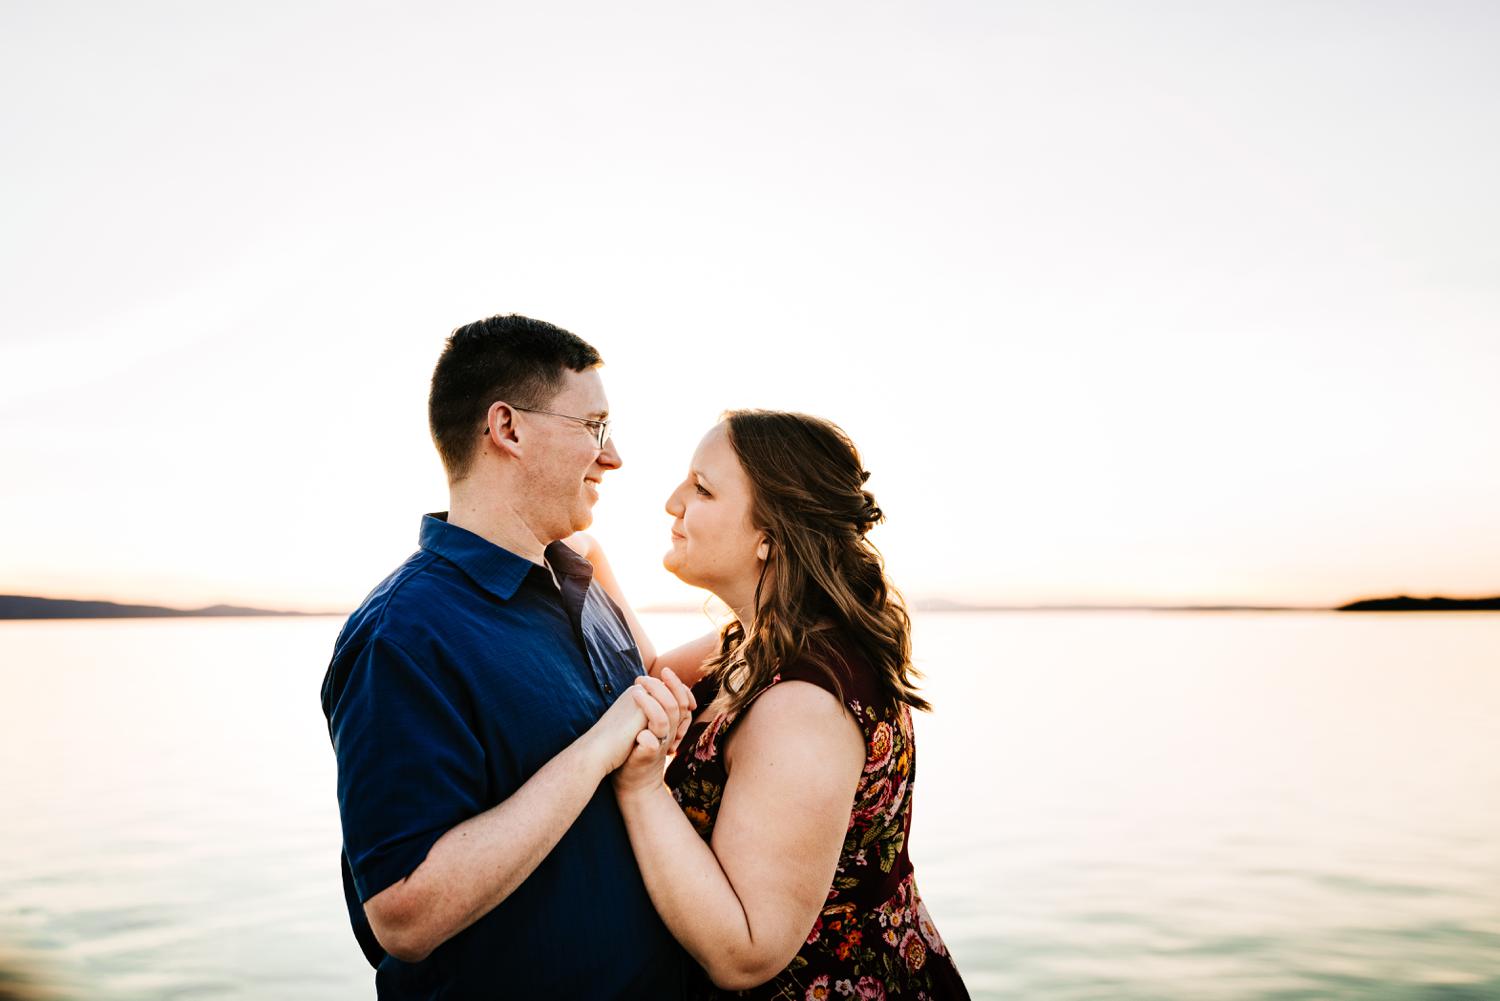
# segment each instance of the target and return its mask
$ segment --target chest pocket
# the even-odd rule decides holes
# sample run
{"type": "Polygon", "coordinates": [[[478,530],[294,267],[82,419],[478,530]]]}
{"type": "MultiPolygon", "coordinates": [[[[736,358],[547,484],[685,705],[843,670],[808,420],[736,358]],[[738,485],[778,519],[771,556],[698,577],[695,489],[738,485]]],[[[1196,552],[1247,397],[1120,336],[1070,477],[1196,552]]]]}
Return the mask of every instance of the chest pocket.
{"type": "Polygon", "coordinates": [[[585,602],[583,630],[591,668],[595,675],[599,693],[607,703],[611,702],[638,676],[644,673],[638,649],[620,615],[595,586],[591,586],[585,602]]]}

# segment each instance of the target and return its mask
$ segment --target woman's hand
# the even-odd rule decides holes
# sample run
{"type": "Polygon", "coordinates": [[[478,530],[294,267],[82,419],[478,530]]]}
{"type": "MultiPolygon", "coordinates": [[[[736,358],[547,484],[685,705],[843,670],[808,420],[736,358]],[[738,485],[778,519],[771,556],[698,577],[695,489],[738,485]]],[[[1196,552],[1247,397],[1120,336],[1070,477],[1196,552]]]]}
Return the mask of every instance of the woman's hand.
{"type": "Polygon", "coordinates": [[[676,751],[691,722],[697,699],[669,667],[663,671],[660,679],[649,676],[637,677],[631,690],[648,693],[647,699],[662,715],[666,727],[652,726],[641,729],[637,734],[628,755],[613,776],[617,795],[626,796],[654,788],[661,783],[666,758],[676,751]]]}
{"type": "Polygon", "coordinates": [[[659,733],[664,740],[674,727],[665,709],[647,689],[633,685],[623,692],[581,739],[588,741],[601,779],[621,766],[637,745],[637,738],[643,735],[652,739],[659,733]]]}

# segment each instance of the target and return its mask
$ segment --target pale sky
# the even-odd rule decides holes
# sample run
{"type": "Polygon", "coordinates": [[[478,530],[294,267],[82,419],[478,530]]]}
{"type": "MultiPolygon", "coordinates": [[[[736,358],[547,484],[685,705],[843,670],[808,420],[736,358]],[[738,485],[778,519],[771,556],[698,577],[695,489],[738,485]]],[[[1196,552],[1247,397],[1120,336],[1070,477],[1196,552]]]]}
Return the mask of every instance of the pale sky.
{"type": "Polygon", "coordinates": [[[519,311],[566,326],[601,349],[624,467],[606,478],[595,529],[638,603],[694,601],[659,565],[670,525],[661,504],[719,410],[742,405],[803,409],[840,421],[860,444],[888,522],[873,535],[908,595],[1002,602],[1336,602],[1371,593],[1500,593],[1500,114],[1500,7],[1485,3],[574,4],[63,4],[5,5],[1,12],[5,321],[0,337],[0,592],[152,602],[348,609],[414,548],[421,513],[446,507],[445,481],[425,428],[426,381],[449,330],[488,313],[519,311]]]}

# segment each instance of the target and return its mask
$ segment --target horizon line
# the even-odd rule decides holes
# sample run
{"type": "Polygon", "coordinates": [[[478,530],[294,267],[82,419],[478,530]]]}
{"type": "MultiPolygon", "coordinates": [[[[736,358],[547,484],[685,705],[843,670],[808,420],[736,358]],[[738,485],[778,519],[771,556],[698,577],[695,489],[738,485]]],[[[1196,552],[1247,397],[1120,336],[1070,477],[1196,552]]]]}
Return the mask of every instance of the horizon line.
{"type": "MultiPolygon", "coordinates": [[[[1355,599],[1335,605],[1214,602],[1199,603],[1123,602],[995,603],[970,603],[938,598],[913,600],[907,604],[908,610],[925,614],[1003,612],[1268,612],[1297,613],[1351,610],[1421,610],[1420,605],[1461,606],[1467,603],[1500,603],[1500,596],[1457,597],[1435,596],[1416,597],[1402,594],[1355,599]],[[1393,604],[1419,607],[1358,609],[1352,606],[1369,604],[1384,605],[1393,604]]],[[[0,619],[19,620],[90,618],[242,617],[348,617],[354,609],[328,610],[269,609],[221,603],[192,608],[97,599],[60,598],[32,595],[0,594],[0,619]]],[[[704,604],[649,603],[636,608],[642,614],[676,614],[705,612],[704,604]]]]}

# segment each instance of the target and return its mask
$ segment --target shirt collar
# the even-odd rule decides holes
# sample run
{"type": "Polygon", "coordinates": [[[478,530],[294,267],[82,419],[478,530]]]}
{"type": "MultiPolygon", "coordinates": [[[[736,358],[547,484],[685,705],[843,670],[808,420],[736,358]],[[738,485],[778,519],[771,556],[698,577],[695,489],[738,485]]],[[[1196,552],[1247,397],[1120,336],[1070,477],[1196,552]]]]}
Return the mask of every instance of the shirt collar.
{"type": "Polygon", "coordinates": [[[566,578],[577,580],[585,590],[593,576],[593,566],[588,560],[577,554],[566,542],[556,541],[547,546],[543,554],[549,566],[559,579],[566,578]]]}
{"type": "Polygon", "coordinates": [[[418,542],[422,549],[440,556],[457,566],[479,586],[501,600],[510,600],[527,574],[536,564],[465,529],[449,524],[447,511],[423,515],[418,542]]]}

